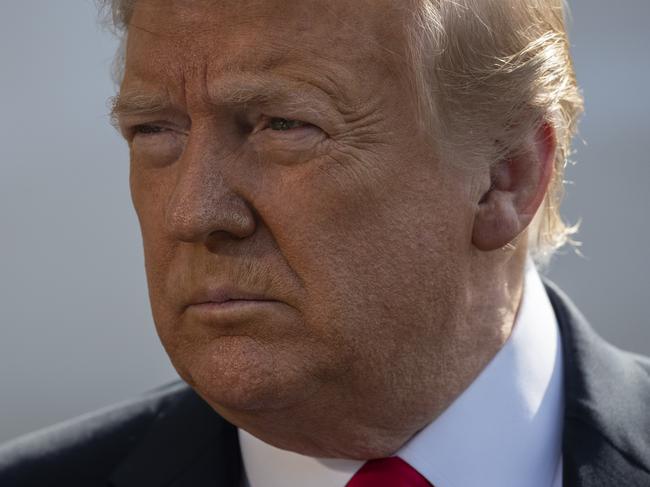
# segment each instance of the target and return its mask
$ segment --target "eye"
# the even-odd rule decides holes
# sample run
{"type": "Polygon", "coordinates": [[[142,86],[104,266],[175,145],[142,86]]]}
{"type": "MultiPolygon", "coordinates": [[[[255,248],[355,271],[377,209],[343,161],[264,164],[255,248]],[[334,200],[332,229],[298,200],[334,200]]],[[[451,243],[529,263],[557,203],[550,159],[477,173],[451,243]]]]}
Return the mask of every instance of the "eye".
{"type": "Polygon", "coordinates": [[[310,125],[306,123],[298,120],[295,120],[275,117],[269,119],[268,124],[268,128],[275,131],[287,131],[298,128],[304,127],[310,125]]]}
{"type": "Polygon", "coordinates": [[[148,124],[135,125],[132,130],[134,135],[153,135],[161,133],[168,130],[164,127],[148,124]]]}

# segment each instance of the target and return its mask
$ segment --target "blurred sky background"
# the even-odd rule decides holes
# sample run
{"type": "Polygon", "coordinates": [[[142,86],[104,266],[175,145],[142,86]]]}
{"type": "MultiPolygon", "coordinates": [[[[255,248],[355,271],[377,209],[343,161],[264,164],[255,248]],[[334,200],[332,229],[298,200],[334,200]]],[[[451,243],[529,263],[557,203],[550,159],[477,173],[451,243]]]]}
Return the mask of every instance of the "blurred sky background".
{"type": "MultiPolygon", "coordinates": [[[[99,26],[93,0],[3,0],[0,4],[0,170],[0,442],[26,432],[125,399],[176,377],[155,333],[148,302],[139,230],[128,191],[128,156],[126,147],[108,122],[108,99],[114,92],[109,70],[117,41],[99,26]]],[[[555,259],[548,274],[570,295],[600,334],[624,349],[650,355],[650,325],[647,315],[650,292],[650,261],[647,250],[650,239],[650,168],[648,150],[650,135],[650,28],[650,1],[573,0],[571,34],[576,67],[587,105],[574,158],[578,164],[567,169],[568,187],[564,213],[570,221],[583,220],[580,237],[584,259],[569,251],[555,259]]]]}

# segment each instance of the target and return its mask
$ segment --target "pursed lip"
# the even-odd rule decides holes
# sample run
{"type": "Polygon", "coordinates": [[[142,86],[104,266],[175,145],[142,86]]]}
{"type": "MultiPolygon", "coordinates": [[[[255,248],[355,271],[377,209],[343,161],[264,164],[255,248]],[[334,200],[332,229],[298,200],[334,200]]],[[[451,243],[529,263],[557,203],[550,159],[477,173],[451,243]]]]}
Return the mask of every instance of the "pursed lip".
{"type": "Polygon", "coordinates": [[[231,301],[278,301],[267,295],[260,293],[243,290],[235,287],[222,286],[214,288],[208,288],[197,291],[191,295],[188,306],[208,304],[222,304],[231,301]]]}

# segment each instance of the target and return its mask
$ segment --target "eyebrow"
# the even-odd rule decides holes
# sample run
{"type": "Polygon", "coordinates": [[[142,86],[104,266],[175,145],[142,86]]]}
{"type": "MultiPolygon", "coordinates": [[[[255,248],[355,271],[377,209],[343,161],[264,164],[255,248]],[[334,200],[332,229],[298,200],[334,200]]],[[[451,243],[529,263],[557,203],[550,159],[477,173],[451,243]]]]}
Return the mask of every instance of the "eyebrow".
{"type": "Polygon", "coordinates": [[[235,105],[241,105],[251,103],[262,104],[275,101],[295,103],[297,106],[313,99],[307,91],[304,84],[268,78],[264,78],[251,75],[243,77],[232,77],[213,84],[208,89],[210,98],[214,104],[235,105]]]}
{"type": "MultiPolygon", "coordinates": [[[[297,82],[265,76],[257,76],[248,73],[244,75],[230,76],[208,85],[208,103],[213,106],[221,106],[255,104],[261,105],[275,103],[280,103],[290,110],[301,110],[310,109],[331,111],[331,105],[325,102],[324,98],[329,99],[329,95],[322,90],[310,84],[297,82]]],[[[110,113],[111,119],[115,124],[121,117],[154,114],[170,109],[173,104],[170,98],[167,94],[149,92],[136,89],[123,91],[112,99],[110,113]]]]}
{"type": "Polygon", "coordinates": [[[135,90],[127,90],[120,93],[111,99],[111,106],[110,115],[111,119],[115,124],[122,116],[133,115],[144,115],[163,111],[171,106],[171,100],[165,95],[135,90]]]}

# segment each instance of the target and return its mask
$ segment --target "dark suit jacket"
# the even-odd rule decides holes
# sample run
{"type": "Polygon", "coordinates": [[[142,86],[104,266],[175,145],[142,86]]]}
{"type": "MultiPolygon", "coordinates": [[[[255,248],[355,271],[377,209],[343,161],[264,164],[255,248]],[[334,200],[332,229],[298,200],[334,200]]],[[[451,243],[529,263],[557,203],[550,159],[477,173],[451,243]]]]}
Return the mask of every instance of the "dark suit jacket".
{"type": "MultiPolygon", "coordinates": [[[[238,487],[243,473],[236,428],[220,417],[184,383],[178,382],[158,389],[140,398],[14,441],[0,448],[0,487],[50,486],[85,487],[105,486],[126,487],[238,487]]],[[[650,487],[650,360],[616,349],[597,336],[571,302],[552,284],[546,284],[561,330],[565,365],[565,402],[563,447],[564,467],[564,487],[650,487]]]]}

